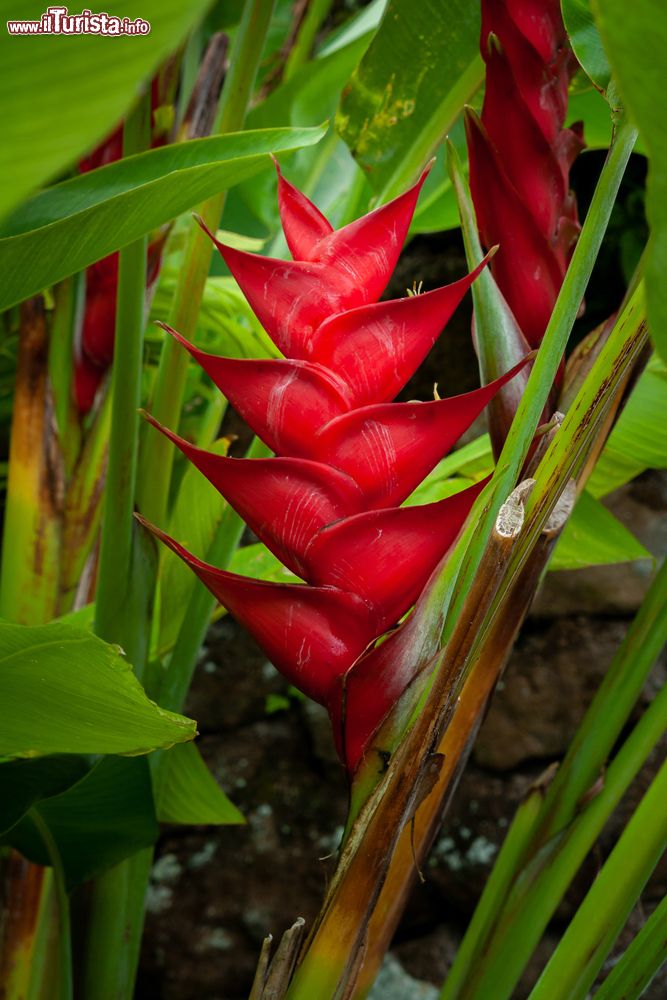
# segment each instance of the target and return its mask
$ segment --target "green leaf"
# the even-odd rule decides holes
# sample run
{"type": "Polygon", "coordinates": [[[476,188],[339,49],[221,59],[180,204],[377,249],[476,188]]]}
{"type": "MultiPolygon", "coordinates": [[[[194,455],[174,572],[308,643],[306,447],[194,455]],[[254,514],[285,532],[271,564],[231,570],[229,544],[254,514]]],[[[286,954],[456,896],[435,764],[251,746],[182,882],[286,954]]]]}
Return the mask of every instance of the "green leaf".
{"type": "Polygon", "coordinates": [[[18,760],[0,764],[0,801],[2,805],[2,811],[0,815],[0,835],[9,830],[37,801],[61,793],[83,777],[89,769],[88,758],[76,755],[63,755],[31,760],[18,760]]]}
{"type": "Polygon", "coordinates": [[[176,47],[209,5],[210,0],[198,0],[185,4],[178,0],[146,0],[139,5],[133,0],[115,0],[111,13],[119,17],[142,18],[151,24],[150,34],[130,37],[106,37],[89,35],[9,36],[5,26],[8,19],[38,20],[49,5],[40,0],[1,0],[0,63],[3,75],[0,105],[3,139],[0,151],[0,217],[31,192],[73,164],[115,127],[136,99],[142,81],[148,78],[159,64],[176,47]]]}
{"type": "Polygon", "coordinates": [[[610,80],[611,70],[592,14],[590,0],[562,0],[561,4],[564,21],[573,50],[581,66],[595,85],[601,92],[606,92],[610,80]]]}
{"type": "Polygon", "coordinates": [[[336,127],[367,174],[372,187],[381,200],[387,200],[403,190],[425,164],[483,80],[483,64],[479,51],[480,16],[479,5],[465,0],[428,0],[417,5],[411,0],[391,0],[376,36],[344,91],[336,119],[336,127]]]}
{"type": "Polygon", "coordinates": [[[236,549],[229,565],[229,570],[234,573],[272,582],[289,583],[300,582],[298,578],[279,561],[262,543],[255,543],[236,549]]]}
{"type": "Polygon", "coordinates": [[[578,569],[589,566],[621,563],[638,559],[653,559],[652,555],[618,519],[588,492],[584,491],[578,500],[557,544],[549,566],[550,570],[578,569]]]}
{"type": "Polygon", "coordinates": [[[645,259],[644,271],[646,283],[648,323],[654,343],[663,360],[667,360],[667,300],[664,277],[667,270],[667,132],[664,127],[667,116],[667,66],[665,62],[667,47],[667,6],[654,0],[639,0],[631,6],[631,15],[624,0],[596,0],[594,7],[596,18],[623,102],[638,128],[649,158],[646,207],[651,233],[645,259]]]}
{"type": "MultiPolygon", "coordinates": [[[[64,866],[67,888],[72,888],[155,842],[160,831],[155,815],[149,766],[146,758],[126,758],[110,756],[102,759],[83,779],[61,794],[43,801],[35,807],[54,839],[64,866]]],[[[30,860],[43,865],[49,864],[49,858],[42,840],[30,819],[27,815],[11,830],[6,839],[30,860]]]]}
{"type": "Polygon", "coordinates": [[[132,156],[48,189],[33,197],[2,224],[0,234],[0,269],[3,275],[0,309],[4,309],[79,270],[158,227],[207,198],[271,165],[266,155],[319,141],[325,130],[321,128],[250,131],[180,143],[132,156]]]}
{"type": "MultiPolygon", "coordinates": [[[[206,281],[201,307],[198,316],[195,343],[208,352],[235,358],[258,358],[280,357],[279,352],[259,323],[234,279],[230,277],[209,277],[206,281]]],[[[151,319],[167,322],[177,282],[177,266],[169,266],[161,271],[151,310],[151,319]]],[[[150,324],[147,331],[149,339],[163,341],[164,333],[158,328],[150,324]]]]}
{"type": "Polygon", "coordinates": [[[29,627],[4,623],[0,627],[0,756],[23,757],[63,753],[96,754],[107,753],[138,754],[192,739],[195,734],[195,722],[160,708],[148,699],[131,668],[117,649],[87,632],[62,624],[29,627]]]}
{"type": "Polygon", "coordinates": [[[169,823],[230,825],[246,823],[244,817],[227,797],[211,773],[195,744],[189,743],[172,748],[163,759],[164,772],[157,797],[157,813],[160,821],[169,823]]]}
{"type": "Polygon", "coordinates": [[[648,468],[667,469],[667,423],[664,416],[667,411],[667,369],[660,358],[654,355],[639,379],[617,421],[599,458],[588,484],[588,490],[594,497],[601,497],[634,478],[648,468]]]}

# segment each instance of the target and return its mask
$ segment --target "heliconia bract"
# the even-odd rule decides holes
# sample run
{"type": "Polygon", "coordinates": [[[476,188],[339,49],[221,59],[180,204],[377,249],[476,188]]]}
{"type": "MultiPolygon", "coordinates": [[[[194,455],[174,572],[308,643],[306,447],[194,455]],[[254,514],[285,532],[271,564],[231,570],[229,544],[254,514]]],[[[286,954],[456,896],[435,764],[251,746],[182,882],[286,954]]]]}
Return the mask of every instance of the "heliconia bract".
{"type": "Polygon", "coordinates": [[[550,318],[579,229],[575,197],[569,187],[569,171],[584,142],[580,125],[564,128],[570,79],[577,65],[568,43],[558,0],[482,0],[481,54],[486,64],[486,87],[481,119],[470,110],[466,115],[471,191],[482,241],[486,246],[501,245],[491,271],[529,346],[538,347],[550,318]]]}
{"type": "Polygon", "coordinates": [[[285,358],[268,360],[238,360],[209,355],[165,327],[186,348],[276,457],[265,459],[230,458],[201,450],[149,418],[195,464],[270,550],[305,584],[281,584],[250,579],[205,564],[156,527],[146,525],[189,565],[223,605],[250,631],[267,655],[289,681],[328,709],[341,759],[354,771],[374,733],[410,679],[402,674],[390,683],[385,665],[375,664],[373,646],[409,611],[456,538],[483,483],[425,506],[400,506],[475,419],[498,390],[522,368],[526,358],[493,383],[465,395],[422,402],[391,402],[424,358],[491,253],[475,271],[451,285],[405,299],[379,302],[400,253],[426,173],[402,196],[337,231],[278,171],[280,215],[293,261],[275,260],[216,243],[250,304],[285,358]],[[356,664],[362,673],[354,678],[364,698],[350,705],[345,679],[356,664]],[[354,716],[354,733],[346,734],[345,713],[354,716]],[[369,683],[375,673],[382,679],[368,694],[369,683]]]}

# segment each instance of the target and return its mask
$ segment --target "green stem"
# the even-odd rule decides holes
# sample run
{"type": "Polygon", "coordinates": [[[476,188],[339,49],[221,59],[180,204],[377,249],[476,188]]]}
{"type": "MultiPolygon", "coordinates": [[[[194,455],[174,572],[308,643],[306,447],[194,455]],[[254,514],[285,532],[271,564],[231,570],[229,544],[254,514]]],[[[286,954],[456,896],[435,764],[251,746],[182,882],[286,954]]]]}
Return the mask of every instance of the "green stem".
{"type": "Polygon", "coordinates": [[[81,441],[81,427],[78,415],[75,411],[72,392],[72,379],[75,350],[75,336],[85,288],[85,273],[80,273],[60,283],[54,291],[55,306],[49,345],[48,369],[53,393],[56,425],[64,462],[66,475],[71,474],[77,458],[81,441]]]}
{"type": "Polygon", "coordinates": [[[82,977],[82,996],[89,1000],[130,1000],[137,968],[144,917],[145,896],[153,857],[153,849],[149,848],[135,854],[96,879],[86,931],[86,943],[85,964],[82,977]]]}
{"type": "Polygon", "coordinates": [[[478,524],[478,529],[469,548],[449,614],[446,635],[453,629],[474,577],[499,509],[516,484],[553,384],[602,242],[626,166],[637,136],[637,130],[624,120],[619,126],[601,173],[575,249],[526,387],[506,441],[496,466],[492,494],[487,497],[487,505],[478,524]]]}
{"type": "Polygon", "coordinates": [[[663,688],[644,714],[608,769],[602,790],[585,807],[578,818],[563,833],[548,844],[519,875],[488,946],[463,987],[455,995],[457,1000],[508,1000],[547,925],[574,876],[599,835],[604,825],[649,755],[663,735],[667,726],[667,688],[663,688]]]}
{"type": "Polygon", "coordinates": [[[557,833],[571,820],[582,797],[593,784],[618,738],[641,692],[653,665],[667,641],[667,559],[656,574],[651,586],[582,722],[554,779],[548,790],[533,839],[533,847],[544,843],[557,833]]]}
{"type": "Polygon", "coordinates": [[[667,847],[667,763],[665,763],[653,781],[574,917],[531,994],[530,1000],[585,1000],[589,990],[653,870],[667,847]]]}
{"type": "MultiPolygon", "coordinates": [[[[213,131],[221,134],[240,130],[243,126],[275,0],[249,0],[244,6],[241,23],[238,30],[231,66],[226,78],[213,131]]],[[[213,244],[197,225],[192,223],[169,318],[170,325],[189,339],[194,339],[200,306],[212,256],[213,244]]],[[[146,426],[144,433],[144,454],[137,498],[139,508],[144,516],[158,525],[165,524],[174,457],[174,446],[151,426],[146,426]]],[[[177,427],[183,402],[189,355],[170,337],[166,337],[162,349],[151,410],[158,421],[169,427],[177,427]]],[[[211,232],[219,228],[226,192],[222,192],[200,205],[199,212],[211,232]]]]}
{"type": "Polygon", "coordinates": [[[508,834],[443,989],[442,1000],[453,1000],[477,958],[484,950],[513,883],[530,858],[573,819],[579,802],[594,783],[628,719],[654,662],[667,639],[667,560],[658,572],[605,677],[574,738],[569,750],[554,779],[540,798],[538,811],[527,812],[526,804],[522,805],[508,834]],[[503,892],[491,890],[499,885],[504,886],[503,892]]]}
{"type": "Polygon", "coordinates": [[[517,865],[524,854],[526,845],[533,831],[536,818],[543,803],[544,793],[540,786],[534,786],[518,808],[462,942],[459,948],[440,995],[440,1000],[452,1000],[456,997],[476,959],[495,921],[498,912],[511,887],[516,874],[517,865]]]}
{"type": "Polygon", "coordinates": [[[311,0],[307,5],[305,15],[299,27],[296,38],[285,64],[283,75],[283,82],[288,81],[300,67],[306,63],[310,56],[318,30],[328,14],[332,4],[332,0],[311,0]]]}
{"type": "MultiPolygon", "coordinates": [[[[140,585],[133,580],[134,506],[137,465],[145,303],[147,238],[143,238],[120,250],[113,372],[111,390],[112,406],[107,477],[101,536],[100,559],[96,599],[95,632],[105,640],[121,644],[139,677],[143,672],[149,624],[136,609],[144,603],[140,585]]],[[[152,851],[135,855],[95,880],[91,887],[82,975],[86,1000],[124,1000],[131,995],[143,918],[143,900],[152,851]]],[[[127,156],[146,148],[149,141],[149,103],[146,94],[128,117],[124,130],[123,153],[127,156]]]]}
{"type": "MultiPolygon", "coordinates": [[[[144,643],[132,616],[126,617],[127,589],[131,576],[134,533],[133,517],[137,466],[145,313],[147,237],[145,236],[119,251],[118,291],[117,295],[114,358],[111,391],[112,407],[109,443],[109,453],[101,534],[99,572],[96,596],[95,630],[100,637],[122,646],[138,673],[144,666],[137,661],[136,652],[144,643]]],[[[129,116],[124,131],[123,153],[128,156],[148,146],[149,104],[144,97],[129,116]]]]}
{"type": "Polygon", "coordinates": [[[59,612],[64,614],[72,610],[74,599],[87,563],[96,542],[101,515],[101,503],[107,465],[111,411],[111,395],[107,390],[95,415],[93,423],[88,432],[72,475],[65,502],[63,521],[63,542],[60,567],[60,591],[59,612]]]}
{"type": "Polygon", "coordinates": [[[38,832],[48,853],[52,869],[58,909],[59,928],[58,943],[59,966],[58,983],[58,1000],[72,1000],[73,989],[71,939],[69,900],[66,888],[64,869],[58,848],[49,828],[42,818],[37,809],[31,809],[28,815],[38,832]]]}
{"type": "Polygon", "coordinates": [[[638,1000],[667,959],[667,896],[665,896],[646,922],[607,977],[595,995],[595,1000],[638,1000]]]}

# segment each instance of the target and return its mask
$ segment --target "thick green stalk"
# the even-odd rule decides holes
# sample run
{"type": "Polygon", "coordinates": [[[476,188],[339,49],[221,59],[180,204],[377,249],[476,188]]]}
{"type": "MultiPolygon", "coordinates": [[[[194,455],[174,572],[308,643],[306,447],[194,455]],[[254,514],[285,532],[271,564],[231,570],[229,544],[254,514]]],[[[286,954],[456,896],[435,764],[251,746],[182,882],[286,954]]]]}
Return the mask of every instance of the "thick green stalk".
{"type": "Polygon", "coordinates": [[[493,482],[494,488],[470,546],[448,617],[447,636],[454,626],[475,574],[500,506],[516,484],[553,384],[602,242],[624,172],[637,136],[637,130],[627,121],[621,121],[601,173],[575,249],[521,401],[497,464],[493,482]]]}
{"type": "MultiPolygon", "coordinates": [[[[137,467],[145,313],[147,236],[145,236],[119,251],[118,288],[116,310],[114,360],[111,389],[112,408],[109,441],[109,453],[101,534],[99,572],[96,595],[95,630],[101,638],[121,644],[139,674],[144,667],[135,654],[145,646],[144,635],[138,635],[132,616],[127,616],[127,597],[133,562],[135,493],[137,467]]],[[[144,97],[129,116],[124,131],[124,156],[147,148],[149,123],[148,104],[144,97]]]]}
{"type": "Polygon", "coordinates": [[[653,870],[667,847],[667,763],[664,763],[642,800],[571,922],[531,994],[530,1000],[584,1000],[653,870]]]}
{"type": "Polygon", "coordinates": [[[137,969],[144,917],[145,896],[153,858],[152,847],[139,852],[103,874],[95,880],[87,928],[85,963],[82,975],[82,996],[87,1000],[130,1000],[137,969]]]}
{"type": "Polygon", "coordinates": [[[585,806],[577,820],[544,848],[519,875],[488,946],[462,988],[455,994],[456,1000],[509,1000],[548,923],[577,871],[599,835],[604,825],[649,755],[663,735],[667,726],[667,687],[663,689],[647,710],[610,765],[601,791],[585,806]]]}
{"type": "Polygon", "coordinates": [[[54,1000],[72,1000],[73,992],[70,917],[69,900],[66,888],[64,871],[58,848],[49,828],[36,809],[30,811],[28,815],[38,832],[48,853],[52,869],[57,903],[58,923],[58,975],[57,992],[54,996],[54,1000]]]}
{"type": "MultiPolygon", "coordinates": [[[[245,5],[232,56],[231,66],[224,83],[217,116],[213,131],[221,134],[240,130],[243,126],[275,0],[249,0],[245,5]]],[[[190,230],[169,319],[170,325],[189,339],[194,339],[201,301],[212,258],[213,244],[193,221],[190,230]]],[[[174,456],[174,446],[151,426],[145,426],[142,471],[137,497],[139,509],[147,519],[159,525],[165,524],[174,456]]],[[[159,422],[169,427],[177,427],[182,407],[187,374],[188,354],[170,337],[165,337],[159,366],[151,411],[159,422]]],[[[200,206],[199,213],[211,231],[215,232],[219,226],[226,193],[222,192],[200,206]]]]}
{"type": "MultiPolygon", "coordinates": [[[[108,466],[101,538],[99,572],[96,596],[95,631],[105,640],[121,644],[139,677],[143,672],[150,624],[138,614],[135,605],[142,606],[144,597],[133,579],[135,526],[133,518],[137,465],[145,303],[147,238],[145,237],[120,250],[115,336],[114,361],[111,391],[112,406],[108,466]]],[[[91,888],[87,921],[86,947],[81,975],[87,1000],[125,1000],[131,996],[143,916],[143,900],[151,855],[150,851],[136,855],[97,878],[91,888]]],[[[129,155],[148,147],[149,105],[145,96],[128,118],[124,131],[124,154],[129,155]]]]}
{"type": "Polygon", "coordinates": [[[85,275],[81,273],[67,279],[56,286],[54,293],[55,303],[49,347],[48,370],[53,393],[53,405],[58,438],[63,456],[66,476],[72,473],[78,455],[81,441],[81,424],[74,405],[72,390],[72,379],[75,350],[75,337],[85,286],[85,275]]]}
{"type": "Polygon", "coordinates": [[[655,975],[667,960],[667,896],[665,896],[613,968],[595,995],[595,1000],[638,1000],[648,986],[655,975]]]}
{"type": "Polygon", "coordinates": [[[307,62],[314,44],[317,33],[322,23],[328,14],[332,4],[332,0],[310,0],[306,7],[305,14],[298,30],[296,38],[286,61],[283,73],[283,82],[289,80],[299,68],[307,62]]]}

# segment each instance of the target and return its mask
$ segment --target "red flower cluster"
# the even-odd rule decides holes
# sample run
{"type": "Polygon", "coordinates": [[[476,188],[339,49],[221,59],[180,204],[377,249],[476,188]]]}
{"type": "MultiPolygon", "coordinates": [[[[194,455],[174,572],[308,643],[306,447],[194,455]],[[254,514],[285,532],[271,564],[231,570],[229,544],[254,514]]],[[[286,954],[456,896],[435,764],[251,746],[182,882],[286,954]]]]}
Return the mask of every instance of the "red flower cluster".
{"type": "Polygon", "coordinates": [[[435,503],[409,507],[400,506],[522,363],[493,384],[459,397],[422,402],[390,403],[417,368],[487,259],[472,273],[452,284],[415,297],[378,302],[397,261],[426,172],[415,186],[397,199],[337,231],[279,172],[279,205],[284,230],[294,261],[272,259],[216,244],[256,314],[285,357],[277,360],[236,360],[206,354],[171,330],[262,440],[277,454],[270,459],[235,459],[202,451],[157,424],[223,495],[267,547],[307,585],[265,582],[229,573],[202,562],[156,528],[150,528],[188,563],[210,590],[255,637],[275,666],[295,685],[329,710],[339,751],[348,768],[355,768],[370,738],[411,678],[391,676],[374,645],[410,608],[455,539],[482,484],[435,503]],[[359,697],[350,697],[347,684],[352,672],[359,683],[359,697]]]}
{"type": "Polygon", "coordinates": [[[491,270],[529,346],[537,347],[542,339],[564,276],[579,229],[575,197],[569,187],[569,171],[583,144],[581,127],[564,128],[569,82],[577,65],[568,43],[558,0],[482,0],[481,52],[486,64],[486,88],[481,120],[471,111],[466,117],[470,168],[470,184],[482,240],[488,247],[500,243],[500,249],[491,270]]]}

